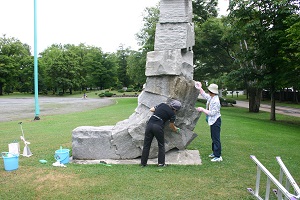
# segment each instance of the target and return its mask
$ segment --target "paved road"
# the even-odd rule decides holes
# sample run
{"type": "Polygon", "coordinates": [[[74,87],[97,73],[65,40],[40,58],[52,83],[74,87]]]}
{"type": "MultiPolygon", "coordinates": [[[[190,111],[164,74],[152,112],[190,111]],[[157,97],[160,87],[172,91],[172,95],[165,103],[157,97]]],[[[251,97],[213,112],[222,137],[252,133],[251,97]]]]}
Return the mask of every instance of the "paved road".
{"type": "MultiPolygon", "coordinates": [[[[281,114],[287,115],[291,116],[300,117],[300,109],[288,107],[278,106],[276,106],[276,113],[281,114]]],[[[240,107],[249,108],[249,103],[244,101],[236,101],[236,104],[234,106],[240,107]]],[[[262,111],[270,112],[271,108],[271,106],[266,104],[261,104],[260,109],[262,111]]]]}
{"type": "MultiPolygon", "coordinates": [[[[113,104],[116,102],[112,99],[106,98],[96,98],[98,99],[90,98],[85,99],[79,98],[73,98],[51,97],[39,97],[40,117],[49,115],[62,114],[77,112],[94,109],[97,108],[113,104]]],[[[0,122],[9,121],[19,120],[27,118],[31,118],[34,119],[35,115],[35,103],[34,98],[0,98],[0,122]]]]}

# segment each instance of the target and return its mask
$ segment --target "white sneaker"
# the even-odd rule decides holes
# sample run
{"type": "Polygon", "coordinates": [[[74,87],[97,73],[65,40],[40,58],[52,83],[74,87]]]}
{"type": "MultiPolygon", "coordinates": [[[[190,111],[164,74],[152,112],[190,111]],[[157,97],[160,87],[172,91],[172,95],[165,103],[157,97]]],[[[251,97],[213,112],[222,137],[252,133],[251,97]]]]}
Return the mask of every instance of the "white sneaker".
{"type": "Polygon", "coordinates": [[[210,160],[213,162],[219,162],[223,161],[222,157],[220,156],[219,158],[215,157],[212,159],[210,160]]]}
{"type": "Polygon", "coordinates": [[[215,157],[213,153],[208,156],[210,158],[214,158],[215,157]]]}

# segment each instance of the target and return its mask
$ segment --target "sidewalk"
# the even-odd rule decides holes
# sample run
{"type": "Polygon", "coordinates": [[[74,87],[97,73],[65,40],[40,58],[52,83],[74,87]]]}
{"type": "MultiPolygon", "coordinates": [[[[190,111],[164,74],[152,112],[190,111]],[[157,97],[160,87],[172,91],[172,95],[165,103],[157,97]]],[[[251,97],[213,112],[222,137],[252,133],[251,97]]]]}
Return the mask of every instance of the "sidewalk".
{"type": "MultiPolygon", "coordinates": [[[[275,109],[277,114],[282,114],[296,117],[300,117],[300,109],[288,107],[278,106],[276,106],[275,109]]],[[[236,104],[234,106],[240,107],[249,108],[249,103],[245,101],[236,101],[236,104]]],[[[271,110],[271,106],[266,104],[261,104],[260,107],[260,111],[270,112],[271,110]]]]}

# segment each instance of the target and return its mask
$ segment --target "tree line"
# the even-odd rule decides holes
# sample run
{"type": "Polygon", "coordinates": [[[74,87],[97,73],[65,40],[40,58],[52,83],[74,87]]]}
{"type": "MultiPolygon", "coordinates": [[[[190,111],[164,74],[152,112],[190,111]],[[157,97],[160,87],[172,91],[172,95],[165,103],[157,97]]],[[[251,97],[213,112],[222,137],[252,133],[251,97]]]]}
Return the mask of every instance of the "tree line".
{"type": "MultiPolygon", "coordinates": [[[[140,86],[130,79],[127,70],[127,66],[128,58],[132,51],[121,46],[117,52],[111,54],[105,53],[98,47],[92,46],[88,46],[84,44],[75,45],[69,44],[64,45],[58,44],[54,44],[49,47],[39,54],[38,63],[38,70],[39,92],[45,94],[49,92],[53,94],[64,94],[68,91],[71,95],[73,91],[82,91],[90,88],[105,89],[114,87],[119,88],[126,86],[136,85],[138,87],[140,86]]],[[[34,69],[33,57],[31,54],[29,46],[21,43],[18,39],[12,38],[8,38],[4,35],[0,40],[0,95],[11,93],[15,91],[27,93],[33,93],[34,84],[33,77],[34,69]]]]}
{"type": "MultiPolygon", "coordinates": [[[[249,100],[249,111],[258,113],[263,89],[270,91],[272,106],[270,119],[275,121],[275,92],[287,88],[292,88],[295,93],[300,87],[299,77],[300,73],[299,64],[300,33],[299,0],[272,0],[268,1],[252,0],[247,1],[241,0],[230,0],[229,14],[225,16],[218,16],[217,6],[218,0],[193,0],[193,8],[196,42],[193,48],[194,56],[194,80],[214,82],[218,84],[220,88],[231,90],[246,89],[249,100]]],[[[54,94],[85,90],[94,88],[103,89],[129,87],[141,89],[146,80],[145,71],[147,52],[154,50],[155,29],[156,25],[159,19],[159,6],[146,8],[144,12],[143,26],[136,36],[141,49],[137,51],[132,50],[121,45],[115,53],[104,53],[100,47],[88,46],[84,44],[76,45],[69,44],[65,45],[57,44],[52,45],[39,54],[39,92],[44,93],[50,92],[54,94]]],[[[0,95],[16,91],[23,92],[33,92],[33,58],[30,47],[17,39],[3,35],[0,39],[0,95]]],[[[293,101],[298,103],[297,95],[295,94],[293,101]]]]}
{"type": "Polygon", "coordinates": [[[195,76],[201,80],[215,78],[215,80],[221,87],[246,89],[249,100],[249,112],[258,112],[260,105],[263,90],[269,90],[271,101],[271,109],[270,120],[276,120],[275,113],[275,92],[287,88],[292,88],[294,92],[294,102],[298,103],[298,96],[296,92],[300,87],[299,77],[300,73],[299,63],[300,33],[300,19],[299,12],[300,4],[298,0],[284,0],[280,1],[274,0],[267,1],[253,0],[246,1],[242,0],[230,0],[229,11],[228,17],[218,18],[211,17],[204,21],[197,22],[196,41],[195,49],[196,65],[195,76]]]}

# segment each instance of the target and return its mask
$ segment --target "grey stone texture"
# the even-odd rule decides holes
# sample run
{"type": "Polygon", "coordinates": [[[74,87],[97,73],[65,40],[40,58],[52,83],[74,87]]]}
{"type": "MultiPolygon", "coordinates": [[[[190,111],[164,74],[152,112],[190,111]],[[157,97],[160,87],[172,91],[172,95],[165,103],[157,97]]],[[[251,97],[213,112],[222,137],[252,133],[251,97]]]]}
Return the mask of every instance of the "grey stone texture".
{"type": "Polygon", "coordinates": [[[159,23],[156,25],[155,42],[154,50],[157,51],[183,49],[191,50],[195,43],[194,25],[192,22],[192,15],[193,17],[192,8],[192,0],[160,0],[160,12],[159,23]]]}
{"type": "Polygon", "coordinates": [[[157,24],[156,29],[154,50],[157,51],[167,50],[178,49],[186,49],[191,50],[195,43],[194,27],[193,23],[160,23],[162,24],[157,24]]]}
{"type": "Polygon", "coordinates": [[[188,22],[192,22],[193,13],[192,12],[192,1],[188,0],[183,0],[185,1],[179,0],[161,0],[160,3],[160,11],[159,22],[162,23],[173,23],[188,22]]]}
{"type": "MultiPolygon", "coordinates": [[[[147,78],[144,91],[139,95],[137,107],[134,112],[129,118],[119,122],[115,125],[98,127],[86,126],[78,127],[72,131],[72,146],[73,150],[72,154],[74,160],[120,159],[118,160],[134,159],[140,157],[142,152],[145,128],[150,117],[153,113],[148,110],[152,107],[161,103],[167,103],[174,98],[182,102],[182,108],[177,113],[175,124],[181,129],[180,133],[175,133],[171,131],[167,122],[165,126],[165,146],[166,152],[173,150],[177,150],[184,151],[187,147],[197,135],[193,131],[201,114],[194,107],[200,92],[194,87],[193,74],[193,56],[192,47],[195,43],[194,38],[194,28],[191,22],[192,16],[192,0],[161,0],[160,5],[160,19],[157,25],[155,38],[154,51],[147,54],[147,61],[145,74],[147,78]]],[[[154,139],[151,146],[150,154],[149,158],[156,158],[158,150],[157,141],[154,139]]]]}
{"type": "MultiPolygon", "coordinates": [[[[73,130],[72,137],[73,135],[73,150],[72,154],[74,159],[86,160],[93,159],[128,159],[140,157],[143,145],[145,127],[148,120],[153,113],[148,110],[152,107],[162,102],[166,102],[175,97],[182,102],[183,108],[177,113],[176,126],[181,128],[181,133],[175,133],[171,131],[167,122],[165,126],[165,146],[166,152],[172,149],[184,150],[197,135],[193,131],[194,128],[200,116],[194,107],[196,101],[199,94],[197,90],[195,89],[193,80],[188,80],[181,76],[163,76],[161,77],[151,77],[147,78],[146,86],[144,91],[140,96],[140,103],[133,114],[127,119],[117,123],[115,126],[105,126],[101,127],[85,126],[79,127],[73,130]]],[[[151,147],[150,158],[156,157],[158,150],[157,141],[154,139],[151,147]]]]}
{"type": "Polygon", "coordinates": [[[146,67],[146,71],[145,73],[147,77],[163,75],[174,75],[181,76],[181,75],[187,78],[188,79],[192,79],[193,77],[193,52],[191,51],[186,51],[179,49],[173,49],[175,50],[157,51],[148,52],[147,57],[146,67]]]}

